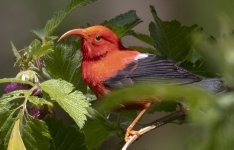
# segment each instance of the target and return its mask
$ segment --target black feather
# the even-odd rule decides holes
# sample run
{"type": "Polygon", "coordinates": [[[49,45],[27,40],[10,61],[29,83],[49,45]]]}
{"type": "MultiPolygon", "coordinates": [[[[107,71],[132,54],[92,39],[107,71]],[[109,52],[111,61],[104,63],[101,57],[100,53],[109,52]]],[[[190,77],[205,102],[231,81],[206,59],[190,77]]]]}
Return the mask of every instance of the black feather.
{"type": "Polygon", "coordinates": [[[178,66],[171,61],[163,58],[159,56],[149,54],[146,58],[139,59],[131,63],[122,70],[118,71],[117,74],[103,81],[103,84],[107,87],[112,89],[113,88],[117,88],[136,83],[141,82],[156,82],[165,83],[176,82],[180,84],[187,84],[197,82],[202,80],[201,78],[182,68],[178,66]]]}

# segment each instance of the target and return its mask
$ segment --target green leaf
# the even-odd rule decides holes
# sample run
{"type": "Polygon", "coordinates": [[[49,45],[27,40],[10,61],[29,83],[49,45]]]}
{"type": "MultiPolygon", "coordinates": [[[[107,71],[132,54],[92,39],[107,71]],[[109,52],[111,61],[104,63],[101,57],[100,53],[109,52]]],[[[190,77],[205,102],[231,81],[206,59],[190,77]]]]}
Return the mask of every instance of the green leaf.
{"type": "Polygon", "coordinates": [[[199,130],[197,130],[197,133],[192,135],[194,139],[191,139],[191,145],[190,149],[193,150],[198,149],[205,150],[209,149],[218,150],[220,149],[231,150],[233,146],[234,131],[232,126],[234,122],[233,117],[234,117],[233,113],[234,107],[234,100],[233,102],[234,97],[233,92],[232,93],[220,96],[218,100],[219,101],[212,101],[217,105],[211,105],[206,107],[205,110],[205,115],[201,115],[197,112],[192,112],[198,117],[194,117],[192,121],[195,126],[199,128],[199,130]]]}
{"type": "Polygon", "coordinates": [[[67,82],[63,80],[57,80],[51,79],[53,80],[50,80],[43,82],[40,86],[45,92],[49,94],[50,97],[57,101],[60,106],[73,118],[77,125],[81,128],[83,127],[85,122],[87,118],[86,116],[88,115],[87,109],[89,106],[89,104],[85,97],[82,93],[78,91],[74,91],[74,86],[70,83],[67,82]]]}
{"type": "Polygon", "coordinates": [[[114,18],[108,21],[105,21],[103,24],[111,29],[120,37],[122,37],[128,33],[131,29],[137,25],[142,22],[138,16],[136,15],[136,11],[132,10],[131,10],[127,12],[118,16],[117,16],[114,18]]]}
{"type": "Polygon", "coordinates": [[[6,148],[8,144],[8,142],[10,138],[11,132],[13,128],[15,120],[13,115],[11,111],[7,111],[4,113],[0,113],[0,119],[1,123],[0,128],[0,138],[1,140],[0,147],[2,147],[2,149],[6,149],[6,148]]]}
{"type": "Polygon", "coordinates": [[[194,109],[199,103],[200,100],[202,100],[206,99],[205,103],[204,101],[204,106],[209,104],[216,100],[216,96],[208,91],[202,88],[196,87],[198,86],[189,85],[185,85],[181,86],[177,85],[161,84],[155,84],[152,83],[148,84],[139,84],[118,90],[114,92],[113,92],[106,97],[105,97],[103,101],[100,102],[100,106],[98,108],[99,111],[105,111],[103,110],[109,111],[114,108],[120,104],[139,101],[146,97],[154,97],[156,96],[162,101],[166,100],[175,101],[179,99],[183,98],[191,105],[192,105],[194,109]]]}
{"type": "Polygon", "coordinates": [[[20,54],[13,43],[14,42],[10,42],[11,44],[12,49],[13,53],[16,58],[16,63],[21,59],[21,55],[20,54]]]}
{"type": "Polygon", "coordinates": [[[68,4],[66,8],[58,12],[54,15],[52,19],[49,20],[46,24],[44,28],[45,35],[48,37],[52,35],[55,29],[59,26],[66,16],[70,14],[72,11],[73,10],[77,7],[84,6],[93,2],[97,0],[71,0],[69,4],[68,4]]]}
{"type": "Polygon", "coordinates": [[[36,39],[34,39],[30,44],[28,48],[29,53],[31,54],[32,52],[32,54],[39,49],[40,49],[40,48],[42,44],[42,42],[40,40],[36,39]]]}
{"type": "Polygon", "coordinates": [[[55,45],[54,51],[49,54],[50,55],[45,56],[45,59],[44,59],[46,67],[46,70],[52,78],[58,79],[60,78],[67,81],[71,83],[78,89],[85,92],[86,86],[85,87],[81,78],[81,67],[80,69],[82,56],[77,45],[77,42],[72,40],[71,41],[65,40],[64,39],[64,43],[59,42],[61,43],[55,45]]]}
{"type": "Polygon", "coordinates": [[[193,42],[192,41],[192,35],[196,30],[197,32],[198,28],[196,25],[190,26],[186,26],[180,25],[182,24],[177,21],[163,21],[158,17],[156,12],[153,6],[151,6],[151,12],[154,18],[155,22],[151,22],[149,26],[149,28],[150,34],[154,41],[154,47],[159,51],[160,51],[163,56],[176,61],[180,61],[184,60],[191,50],[193,42]]]}
{"type": "MultiPolygon", "coordinates": [[[[6,149],[9,140],[11,135],[14,134],[19,134],[15,131],[17,131],[18,126],[16,122],[19,119],[15,119],[16,117],[15,111],[20,112],[19,109],[21,108],[18,106],[22,105],[24,99],[22,95],[22,91],[13,91],[15,92],[8,93],[3,95],[0,99],[0,137],[1,141],[0,146],[1,147],[4,149],[6,149]],[[13,128],[13,126],[15,130],[13,131],[16,133],[12,133],[13,128]]],[[[16,140],[19,138],[15,139],[12,139],[11,144],[16,140]]],[[[13,145],[9,146],[12,147],[12,146],[13,145]]]]}
{"type": "Polygon", "coordinates": [[[49,142],[51,138],[48,128],[45,122],[41,120],[35,119],[29,116],[27,116],[27,120],[25,125],[22,126],[22,136],[24,143],[27,148],[27,149],[40,150],[47,150],[50,148],[50,144],[49,142]]]}
{"type": "Polygon", "coordinates": [[[52,117],[44,119],[46,122],[50,132],[52,138],[50,142],[51,144],[51,150],[60,150],[58,149],[65,150],[87,150],[84,140],[84,134],[80,132],[78,128],[71,126],[65,126],[62,121],[59,121],[54,118],[50,118],[52,117]]]}
{"type": "Polygon", "coordinates": [[[45,38],[45,34],[44,31],[41,29],[35,29],[31,31],[33,33],[39,38],[43,41],[41,42],[44,42],[46,37],[45,38]]]}
{"type": "Polygon", "coordinates": [[[32,86],[34,86],[34,83],[27,81],[19,79],[13,78],[2,78],[4,79],[0,79],[0,83],[4,83],[13,82],[24,84],[28,84],[32,86]]]}
{"type": "Polygon", "coordinates": [[[92,115],[92,119],[87,122],[83,129],[85,137],[85,142],[88,148],[91,149],[99,149],[102,143],[105,141],[121,132],[121,130],[118,124],[113,122],[113,123],[111,122],[98,112],[94,109],[89,109],[89,113],[92,115]],[[95,136],[98,135],[100,136],[95,136]]]}
{"type": "Polygon", "coordinates": [[[166,112],[171,112],[176,111],[176,110],[178,103],[175,101],[162,101],[162,102],[158,104],[159,103],[154,104],[149,108],[148,112],[150,113],[159,112],[163,112],[161,111],[166,112]]]}
{"type": "Polygon", "coordinates": [[[99,120],[95,119],[96,120],[91,120],[87,122],[83,130],[84,130],[85,138],[85,142],[89,149],[99,149],[99,148],[103,142],[111,137],[112,137],[117,134],[116,133],[115,130],[107,127],[104,123],[99,120]]]}
{"type": "Polygon", "coordinates": [[[209,68],[207,63],[204,62],[206,61],[204,61],[200,59],[198,60],[194,63],[193,63],[189,61],[184,61],[184,62],[180,64],[180,68],[181,67],[190,71],[197,75],[200,75],[206,77],[216,77],[217,75],[214,70],[212,70],[209,68]]]}
{"type": "Polygon", "coordinates": [[[26,150],[25,146],[21,137],[20,128],[20,122],[22,121],[19,117],[15,122],[12,131],[8,145],[8,146],[7,150],[26,150]]]}
{"type": "Polygon", "coordinates": [[[234,87],[234,72],[233,68],[234,66],[233,57],[234,39],[234,35],[230,32],[229,36],[224,34],[224,35],[220,37],[215,40],[210,38],[207,36],[200,33],[195,34],[194,36],[196,49],[200,52],[202,56],[206,58],[207,63],[209,67],[220,75],[221,75],[224,80],[226,85],[230,87],[234,87]]]}
{"type": "Polygon", "coordinates": [[[135,37],[136,38],[152,46],[154,46],[154,41],[152,37],[148,35],[136,32],[132,30],[132,32],[131,30],[128,34],[135,37]]]}
{"type": "Polygon", "coordinates": [[[65,12],[70,12],[74,9],[81,6],[85,6],[92,3],[96,1],[97,0],[71,0],[69,4],[67,5],[65,9],[67,11],[65,12]]]}
{"type": "Polygon", "coordinates": [[[0,122],[1,120],[0,129],[0,149],[6,149],[10,136],[14,123],[15,120],[13,119],[13,115],[10,111],[6,112],[5,110],[5,113],[0,113],[0,122]]]}
{"type": "Polygon", "coordinates": [[[50,41],[48,41],[42,44],[40,43],[42,42],[37,42],[37,46],[36,44],[34,47],[32,47],[30,55],[35,58],[36,58],[36,59],[41,57],[53,51],[53,43],[50,41]]]}
{"type": "Polygon", "coordinates": [[[35,96],[29,96],[28,98],[29,102],[30,102],[35,105],[38,106],[48,105],[50,107],[54,106],[53,105],[53,103],[43,98],[42,98],[35,96]]]}
{"type": "Polygon", "coordinates": [[[61,11],[57,11],[59,12],[55,13],[52,19],[48,20],[44,28],[45,35],[47,36],[51,36],[56,28],[57,28],[64,19],[66,17],[67,13],[63,10],[61,11]]]}
{"type": "Polygon", "coordinates": [[[49,53],[50,52],[54,50],[52,50],[53,46],[53,42],[52,41],[48,41],[43,43],[37,39],[34,39],[29,46],[27,50],[29,51],[30,56],[36,60],[37,59],[49,53]]]}
{"type": "Polygon", "coordinates": [[[27,114],[26,113],[26,99],[25,97],[30,90],[18,90],[20,91],[16,91],[9,93],[3,95],[0,100],[0,139],[3,139],[2,143],[0,143],[0,147],[5,148],[8,142],[8,149],[12,149],[12,150],[20,148],[29,149],[46,149],[44,150],[49,149],[49,142],[50,136],[47,128],[44,122],[40,120],[33,119],[27,114]],[[24,118],[24,120],[21,119],[24,118]]]}

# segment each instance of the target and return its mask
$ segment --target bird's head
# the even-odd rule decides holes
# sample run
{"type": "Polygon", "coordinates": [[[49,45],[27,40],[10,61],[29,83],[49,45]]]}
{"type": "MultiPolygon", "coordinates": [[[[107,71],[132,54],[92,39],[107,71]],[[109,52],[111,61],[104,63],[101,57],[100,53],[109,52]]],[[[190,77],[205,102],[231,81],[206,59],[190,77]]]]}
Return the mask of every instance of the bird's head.
{"type": "Polygon", "coordinates": [[[73,36],[77,36],[81,37],[82,41],[81,47],[83,55],[83,59],[92,60],[99,59],[105,56],[109,53],[114,51],[124,49],[119,38],[118,37],[113,31],[106,27],[101,25],[95,25],[97,26],[92,26],[87,28],[79,29],[74,29],[67,32],[62,35],[59,39],[60,40],[66,37],[73,36]]]}

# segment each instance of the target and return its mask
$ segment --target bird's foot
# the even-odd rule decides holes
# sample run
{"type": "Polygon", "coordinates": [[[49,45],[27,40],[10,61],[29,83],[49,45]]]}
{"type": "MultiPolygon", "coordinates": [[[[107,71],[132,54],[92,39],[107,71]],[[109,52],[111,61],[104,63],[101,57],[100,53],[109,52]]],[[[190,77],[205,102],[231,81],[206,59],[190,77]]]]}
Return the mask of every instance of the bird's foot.
{"type": "Polygon", "coordinates": [[[125,142],[128,142],[129,138],[132,136],[136,135],[137,137],[141,136],[141,133],[138,131],[133,130],[129,129],[128,128],[125,134],[125,142]]]}

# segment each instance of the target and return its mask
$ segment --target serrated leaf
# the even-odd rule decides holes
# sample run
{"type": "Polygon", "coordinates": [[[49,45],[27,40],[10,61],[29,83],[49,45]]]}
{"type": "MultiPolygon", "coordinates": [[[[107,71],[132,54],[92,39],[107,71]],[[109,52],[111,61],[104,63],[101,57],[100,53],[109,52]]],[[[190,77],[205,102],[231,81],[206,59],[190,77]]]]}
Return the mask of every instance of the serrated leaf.
{"type": "Polygon", "coordinates": [[[196,30],[197,32],[198,28],[196,25],[190,26],[186,26],[180,25],[182,24],[177,21],[163,21],[158,17],[156,12],[153,6],[151,6],[151,12],[154,18],[155,22],[151,22],[149,26],[149,28],[150,34],[154,41],[154,47],[159,51],[160,51],[163,56],[176,61],[183,61],[190,52],[192,47],[192,35],[196,30]]]}
{"type": "Polygon", "coordinates": [[[25,96],[32,91],[29,90],[17,90],[19,91],[14,91],[10,93],[4,94],[0,99],[0,139],[3,140],[0,144],[4,149],[7,145],[7,144],[9,140],[8,149],[16,149],[18,148],[13,146],[21,146],[16,143],[23,139],[23,145],[28,149],[49,149],[49,143],[48,141],[50,137],[48,130],[44,122],[40,120],[33,119],[27,114],[25,101],[26,103],[26,98],[23,96],[25,96]],[[18,120],[20,120],[20,126],[18,126],[18,120]],[[20,132],[20,136],[17,132],[19,132],[17,130],[21,131],[20,132]],[[22,121],[22,118],[24,118],[24,121],[22,121]]]}
{"type": "Polygon", "coordinates": [[[10,42],[11,44],[12,49],[13,53],[16,58],[16,62],[20,60],[21,58],[21,56],[15,46],[13,42],[10,42]]]}
{"type": "Polygon", "coordinates": [[[50,146],[50,144],[49,142],[51,138],[48,128],[45,122],[41,120],[35,119],[33,119],[29,116],[27,116],[27,120],[25,125],[22,126],[22,138],[27,149],[40,150],[49,150],[50,146]]]}
{"type": "Polygon", "coordinates": [[[132,32],[131,30],[128,34],[132,36],[133,36],[141,41],[142,41],[152,46],[154,46],[154,41],[152,37],[148,35],[141,33],[136,32],[132,30],[132,32]]]}
{"type": "Polygon", "coordinates": [[[122,37],[128,33],[131,29],[137,25],[142,22],[138,16],[136,15],[136,11],[132,10],[129,11],[123,14],[119,15],[112,19],[108,21],[105,21],[103,24],[111,29],[120,37],[122,37]]]}
{"type": "Polygon", "coordinates": [[[27,81],[14,78],[2,78],[1,80],[0,78],[0,83],[5,83],[14,82],[24,84],[28,84],[32,86],[34,86],[34,83],[27,81]]]}
{"type": "Polygon", "coordinates": [[[2,149],[6,149],[7,144],[9,140],[11,133],[12,130],[14,125],[15,120],[12,112],[8,111],[3,112],[5,113],[0,113],[0,137],[1,141],[0,143],[0,147],[2,147],[2,149]]]}
{"type": "Polygon", "coordinates": [[[55,14],[54,14],[53,18],[48,21],[47,22],[44,28],[44,33],[45,31],[46,36],[48,36],[52,35],[53,31],[56,29],[66,16],[68,14],[63,10],[61,11],[59,11],[55,14]]]}
{"type": "Polygon", "coordinates": [[[32,53],[36,51],[41,47],[42,43],[40,40],[36,39],[34,39],[30,44],[27,50],[28,50],[29,53],[32,53]]]}
{"type": "Polygon", "coordinates": [[[12,130],[16,120],[15,118],[16,116],[15,112],[19,112],[20,107],[19,107],[24,101],[24,99],[22,95],[23,91],[19,90],[21,91],[14,91],[10,93],[4,94],[0,99],[0,138],[2,141],[0,144],[1,145],[0,147],[4,147],[5,150],[10,137],[11,133],[12,135],[12,130]]]}
{"type": "Polygon", "coordinates": [[[66,16],[70,14],[75,8],[80,6],[84,6],[93,2],[97,0],[71,0],[69,4],[68,4],[66,8],[56,13],[53,17],[53,18],[48,21],[47,22],[44,28],[45,35],[48,37],[51,36],[55,29],[59,26],[66,16]]]}
{"type": "Polygon", "coordinates": [[[28,50],[31,57],[35,59],[37,59],[47,54],[52,51],[53,45],[52,41],[48,41],[44,43],[43,43],[37,39],[34,39],[29,46],[27,50],[28,50]]]}
{"type": "Polygon", "coordinates": [[[50,107],[54,106],[53,105],[53,103],[43,98],[42,98],[35,96],[29,96],[28,98],[29,102],[30,102],[35,105],[38,106],[48,105],[50,107]]]}
{"type": "Polygon", "coordinates": [[[87,118],[86,116],[88,115],[87,109],[89,106],[89,104],[85,97],[82,93],[78,91],[74,91],[74,86],[70,83],[63,80],[57,80],[51,79],[53,80],[50,80],[43,82],[40,86],[43,90],[44,91],[49,94],[50,97],[57,101],[60,106],[73,118],[77,125],[81,128],[83,127],[85,122],[87,118]]]}
{"type": "Polygon", "coordinates": [[[81,68],[80,68],[82,56],[75,41],[71,40],[72,41],[64,40],[64,43],[60,43],[55,45],[54,51],[49,54],[50,55],[45,56],[45,59],[44,59],[46,67],[46,71],[48,72],[50,76],[56,79],[62,79],[67,81],[71,83],[78,89],[82,91],[83,91],[87,88],[83,85],[83,82],[81,78],[81,68]]]}
{"type": "Polygon", "coordinates": [[[33,33],[44,42],[46,37],[45,32],[44,34],[44,30],[40,29],[35,29],[31,31],[33,33]]]}
{"type": "MultiPolygon", "coordinates": [[[[25,97],[21,95],[23,94],[25,90],[18,90],[16,91],[15,91],[2,95],[2,97],[0,97],[0,113],[4,113],[17,107],[17,105],[15,105],[12,103],[10,102],[18,100],[18,103],[17,104],[19,105],[23,103],[23,101],[21,99],[25,97]]],[[[0,126],[1,124],[2,123],[4,122],[0,122],[0,126]]]]}
{"type": "Polygon", "coordinates": [[[7,150],[26,150],[26,148],[21,137],[20,128],[20,124],[21,120],[19,117],[15,122],[14,126],[12,130],[12,131],[8,145],[8,146],[7,150]]]}
{"type": "Polygon", "coordinates": [[[71,0],[70,2],[65,9],[68,13],[69,12],[76,8],[76,7],[85,6],[96,1],[97,0],[71,0]]]}
{"type": "Polygon", "coordinates": [[[50,41],[48,41],[44,43],[38,47],[36,47],[33,49],[32,50],[30,54],[33,56],[31,57],[37,58],[41,57],[49,53],[50,52],[54,51],[53,50],[52,47],[53,49],[53,43],[50,41]]]}
{"type": "Polygon", "coordinates": [[[87,149],[85,145],[83,132],[82,134],[79,130],[79,129],[73,126],[65,126],[62,121],[59,121],[54,118],[46,118],[45,120],[49,129],[50,133],[52,138],[50,142],[51,142],[51,150],[64,150],[62,149],[71,150],[87,150],[87,149]]]}

